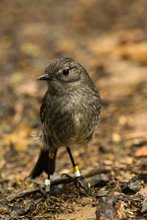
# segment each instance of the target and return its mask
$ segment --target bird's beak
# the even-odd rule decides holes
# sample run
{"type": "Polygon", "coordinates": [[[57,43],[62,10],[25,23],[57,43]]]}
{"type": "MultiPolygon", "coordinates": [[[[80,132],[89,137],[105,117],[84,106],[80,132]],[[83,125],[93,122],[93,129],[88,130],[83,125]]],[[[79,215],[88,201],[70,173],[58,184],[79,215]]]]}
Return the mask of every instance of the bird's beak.
{"type": "Polygon", "coordinates": [[[44,74],[40,76],[36,79],[39,81],[40,80],[50,80],[50,76],[48,74],[44,74]]]}

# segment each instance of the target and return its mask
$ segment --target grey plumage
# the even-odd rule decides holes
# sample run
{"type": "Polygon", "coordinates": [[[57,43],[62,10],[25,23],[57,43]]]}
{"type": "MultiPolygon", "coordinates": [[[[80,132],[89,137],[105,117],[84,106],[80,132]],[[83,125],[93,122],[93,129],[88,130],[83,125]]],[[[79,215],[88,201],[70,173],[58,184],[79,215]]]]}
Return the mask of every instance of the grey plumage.
{"type": "MultiPolygon", "coordinates": [[[[100,97],[96,88],[94,84],[90,78],[85,68],[76,61],[68,57],[57,59],[51,61],[47,67],[43,76],[39,77],[39,80],[47,80],[48,85],[48,89],[43,99],[40,111],[40,116],[42,123],[42,127],[43,139],[44,145],[42,151],[49,155],[50,160],[54,158],[54,164],[55,162],[55,157],[57,150],[60,146],[71,146],[76,144],[80,144],[88,142],[91,138],[93,134],[95,129],[99,123],[101,104],[100,97]]],[[[31,174],[34,179],[38,175],[34,173],[36,172],[35,167],[31,174]]],[[[44,167],[43,170],[46,171],[44,167]]]]}

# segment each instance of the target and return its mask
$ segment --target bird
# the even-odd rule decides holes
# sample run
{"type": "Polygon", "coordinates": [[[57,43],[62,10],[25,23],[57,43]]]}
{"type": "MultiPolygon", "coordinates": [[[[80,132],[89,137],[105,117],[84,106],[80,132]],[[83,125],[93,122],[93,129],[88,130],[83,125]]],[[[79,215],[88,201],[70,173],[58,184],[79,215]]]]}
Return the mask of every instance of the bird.
{"type": "Polygon", "coordinates": [[[70,157],[73,167],[75,171],[75,175],[78,183],[84,186],[81,180],[83,179],[78,166],[75,162],[73,155],[71,150],[73,145],[78,147],[81,144],[85,144],[89,142],[92,138],[95,130],[98,126],[100,121],[101,103],[101,99],[98,91],[94,83],[91,79],[86,69],[79,63],[74,59],[70,57],[61,57],[50,61],[43,74],[36,79],[39,81],[46,81],[48,86],[47,90],[43,98],[41,107],[40,108],[40,117],[42,124],[41,131],[43,143],[38,159],[30,175],[33,179],[39,176],[44,172],[46,172],[48,176],[45,180],[45,186],[46,192],[50,192],[51,179],[51,175],[55,172],[55,165],[57,152],[60,147],[65,147],[70,157]]]}

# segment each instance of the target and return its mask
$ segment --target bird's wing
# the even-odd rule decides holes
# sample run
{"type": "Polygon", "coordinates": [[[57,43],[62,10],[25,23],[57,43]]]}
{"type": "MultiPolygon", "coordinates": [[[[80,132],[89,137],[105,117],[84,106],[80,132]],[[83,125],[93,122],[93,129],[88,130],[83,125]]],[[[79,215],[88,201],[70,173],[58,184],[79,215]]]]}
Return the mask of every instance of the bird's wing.
{"type": "Polygon", "coordinates": [[[40,108],[40,117],[42,124],[44,122],[46,111],[48,103],[47,100],[47,92],[43,98],[42,103],[42,104],[40,108]]]}

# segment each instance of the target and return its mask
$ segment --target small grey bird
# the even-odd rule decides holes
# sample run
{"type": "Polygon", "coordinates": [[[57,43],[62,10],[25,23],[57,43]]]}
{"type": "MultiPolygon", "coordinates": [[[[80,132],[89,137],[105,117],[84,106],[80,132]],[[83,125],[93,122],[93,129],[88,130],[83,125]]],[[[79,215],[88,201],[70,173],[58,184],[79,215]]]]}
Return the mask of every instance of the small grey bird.
{"type": "Polygon", "coordinates": [[[70,149],[73,145],[77,145],[87,143],[92,137],[95,129],[99,123],[101,104],[100,97],[97,90],[95,86],[84,67],[77,62],[73,59],[69,57],[64,57],[66,58],[61,58],[50,61],[49,64],[45,70],[45,72],[42,76],[38,77],[38,80],[46,80],[48,84],[48,88],[46,93],[43,99],[40,111],[40,116],[42,124],[42,133],[43,141],[44,145],[40,152],[38,160],[31,174],[31,177],[34,178],[40,175],[44,171],[48,174],[48,178],[45,182],[46,187],[46,191],[50,191],[50,175],[54,174],[55,168],[55,164],[56,156],[58,148],[62,146],[66,147],[73,165],[77,179],[80,179],[81,176],[78,167],[75,162],[70,149]]]}

